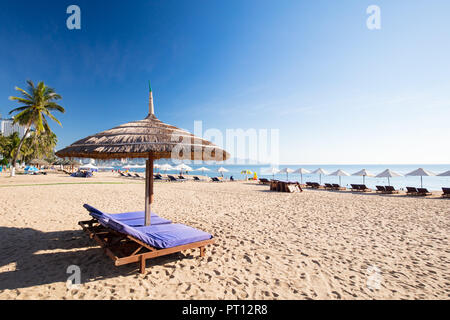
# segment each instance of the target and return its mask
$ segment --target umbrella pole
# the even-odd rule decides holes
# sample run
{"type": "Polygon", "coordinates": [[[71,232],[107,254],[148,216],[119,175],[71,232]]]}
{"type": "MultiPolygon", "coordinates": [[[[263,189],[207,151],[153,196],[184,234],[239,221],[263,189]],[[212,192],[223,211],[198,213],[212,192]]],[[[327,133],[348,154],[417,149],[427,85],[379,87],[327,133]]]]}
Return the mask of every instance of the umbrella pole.
{"type": "Polygon", "coordinates": [[[146,160],[146,173],[145,194],[145,225],[148,226],[151,224],[150,217],[151,219],[151,205],[153,202],[153,159],[151,155],[150,155],[148,160],[146,160]]]}
{"type": "Polygon", "coordinates": [[[421,188],[423,188],[423,179],[421,175],[421,188]]]}

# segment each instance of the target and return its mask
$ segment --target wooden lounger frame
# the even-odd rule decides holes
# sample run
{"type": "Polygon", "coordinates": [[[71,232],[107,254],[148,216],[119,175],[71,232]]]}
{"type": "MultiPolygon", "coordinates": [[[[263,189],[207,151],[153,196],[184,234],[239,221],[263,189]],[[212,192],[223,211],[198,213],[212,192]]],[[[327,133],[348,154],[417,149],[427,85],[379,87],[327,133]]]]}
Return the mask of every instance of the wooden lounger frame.
{"type": "Polygon", "coordinates": [[[164,249],[159,249],[151,246],[129,235],[121,233],[106,227],[100,224],[96,218],[88,221],[81,221],[78,223],[91,239],[93,239],[103,248],[105,252],[114,262],[115,266],[119,266],[132,263],[138,263],[141,274],[145,274],[146,264],[146,260],[149,259],[186,250],[199,248],[201,257],[205,256],[205,247],[210,244],[214,244],[214,239],[200,241],[164,249]]]}

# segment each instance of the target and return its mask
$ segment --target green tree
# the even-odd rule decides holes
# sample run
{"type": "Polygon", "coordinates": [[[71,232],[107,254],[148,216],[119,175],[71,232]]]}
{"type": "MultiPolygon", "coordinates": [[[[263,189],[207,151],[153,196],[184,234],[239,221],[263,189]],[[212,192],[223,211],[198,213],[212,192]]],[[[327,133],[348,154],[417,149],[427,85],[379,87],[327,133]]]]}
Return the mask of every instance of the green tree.
{"type": "Polygon", "coordinates": [[[39,82],[36,87],[31,80],[27,80],[28,87],[27,91],[17,87],[14,88],[21,93],[21,97],[10,97],[10,100],[16,101],[23,105],[10,111],[10,114],[15,113],[14,118],[14,123],[17,123],[25,127],[25,132],[24,136],[20,141],[12,160],[11,176],[14,176],[16,163],[20,153],[22,146],[32,127],[35,129],[35,134],[40,135],[44,133],[48,134],[52,133],[48,123],[47,117],[61,125],[60,121],[50,112],[55,111],[64,113],[65,109],[54,101],[60,100],[61,96],[55,92],[55,90],[45,85],[44,82],[39,82]]]}
{"type": "Polygon", "coordinates": [[[24,144],[26,147],[26,149],[22,151],[27,153],[23,158],[23,160],[28,161],[32,159],[37,159],[54,158],[54,149],[57,143],[57,136],[52,132],[48,133],[48,132],[43,133],[38,135],[36,132],[33,132],[30,137],[26,138],[24,144]]]}

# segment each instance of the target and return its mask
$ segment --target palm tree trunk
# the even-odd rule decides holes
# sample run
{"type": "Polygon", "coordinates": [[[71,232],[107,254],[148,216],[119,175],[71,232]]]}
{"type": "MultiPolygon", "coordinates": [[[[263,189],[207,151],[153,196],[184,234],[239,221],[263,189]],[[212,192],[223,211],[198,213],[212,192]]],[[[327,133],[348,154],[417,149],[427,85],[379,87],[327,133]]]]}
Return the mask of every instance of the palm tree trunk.
{"type": "Polygon", "coordinates": [[[11,177],[15,176],[15,170],[17,159],[24,141],[28,134],[30,129],[30,126],[28,126],[18,146],[17,150],[14,155],[12,160],[11,173],[11,177]]]}

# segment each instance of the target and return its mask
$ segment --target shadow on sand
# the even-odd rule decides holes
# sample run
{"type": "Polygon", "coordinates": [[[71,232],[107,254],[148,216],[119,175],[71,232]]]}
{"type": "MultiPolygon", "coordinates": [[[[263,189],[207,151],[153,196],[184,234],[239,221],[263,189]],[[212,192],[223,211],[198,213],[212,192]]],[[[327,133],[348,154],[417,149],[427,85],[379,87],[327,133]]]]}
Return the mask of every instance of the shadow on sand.
{"type": "MultiPolygon", "coordinates": [[[[113,263],[104,253],[100,247],[95,246],[95,242],[87,237],[82,230],[74,230],[50,232],[44,232],[30,228],[0,227],[1,242],[0,247],[0,290],[11,289],[17,289],[60,282],[65,283],[70,275],[66,269],[71,265],[76,265],[80,267],[81,273],[81,282],[85,283],[97,280],[138,274],[138,264],[132,264],[116,267],[113,263]]],[[[162,265],[182,259],[194,259],[195,257],[189,254],[176,253],[172,255],[160,257],[147,261],[147,269],[154,265],[162,265]]]]}

